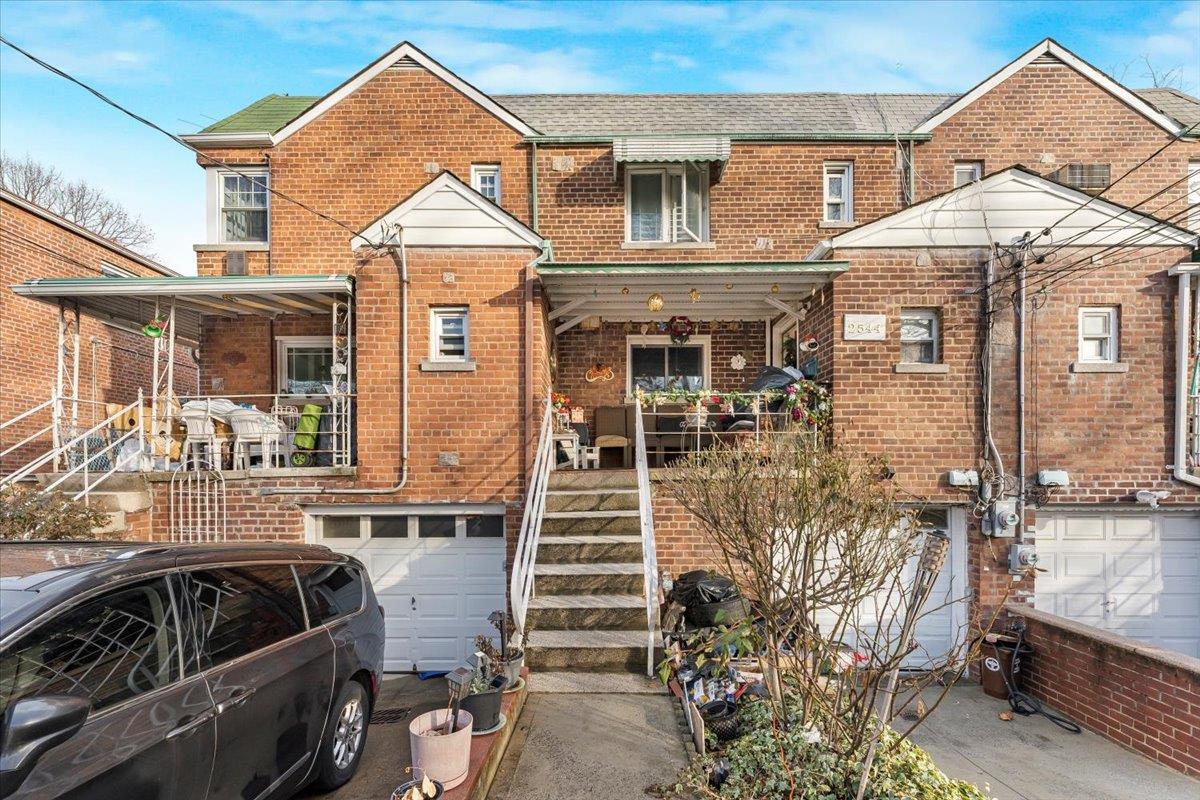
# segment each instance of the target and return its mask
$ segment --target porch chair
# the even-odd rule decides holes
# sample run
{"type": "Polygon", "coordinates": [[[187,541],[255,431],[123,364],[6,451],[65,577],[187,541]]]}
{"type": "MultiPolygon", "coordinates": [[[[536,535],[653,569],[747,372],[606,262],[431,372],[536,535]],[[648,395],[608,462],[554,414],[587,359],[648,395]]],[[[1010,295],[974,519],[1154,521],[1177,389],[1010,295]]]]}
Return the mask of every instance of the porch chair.
{"type": "Polygon", "coordinates": [[[598,406],[595,413],[596,425],[596,437],[594,446],[602,453],[606,449],[621,448],[622,468],[630,468],[630,446],[632,442],[633,432],[629,421],[632,417],[632,406],[598,406]]]}
{"type": "Polygon", "coordinates": [[[181,469],[187,470],[190,461],[193,469],[199,469],[203,462],[213,469],[221,469],[223,437],[217,435],[213,418],[207,409],[194,407],[190,408],[184,407],[178,413],[178,417],[183,423],[186,429],[186,436],[180,455],[181,469]],[[201,456],[207,457],[202,461],[201,456]]]}
{"type": "Polygon", "coordinates": [[[229,414],[229,422],[235,436],[232,451],[232,468],[236,470],[241,469],[249,469],[253,446],[259,449],[263,468],[274,466],[282,455],[281,444],[283,429],[281,425],[265,413],[255,409],[240,409],[229,414]]]}
{"type": "Polygon", "coordinates": [[[586,423],[571,423],[571,427],[578,436],[578,450],[575,460],[577,469],[599,469],[600,451],[599,447],[592,445],[590,439],[590,433],[586,423]]]}

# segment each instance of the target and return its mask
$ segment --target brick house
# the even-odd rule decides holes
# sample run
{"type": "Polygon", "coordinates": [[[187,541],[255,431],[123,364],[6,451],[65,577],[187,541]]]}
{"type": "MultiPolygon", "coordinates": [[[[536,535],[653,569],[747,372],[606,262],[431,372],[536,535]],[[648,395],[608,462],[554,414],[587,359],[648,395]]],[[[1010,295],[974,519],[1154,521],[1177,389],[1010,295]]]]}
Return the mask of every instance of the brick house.
{"type": "MultiPolygon", "coordinates": [[[[318,541],[364,559],[388,611],[390,669],[443,669],[462,660],[488,612],[506,602],[535,628],[528,641],[539,667],[645,664],[648,592],[662,568],[675,574],[710,562],[692,516],[653,488],[655,466],[715,435],[681,429],[682,412],[626,404],[634,390],[679,386],[718,395],[745,391],[766,364],[800,371],[831,389],[834,438],[891,460],[896,479],[954,543],[942,590],[992,609],[1008,592],[1055,614],[1200,656],[1200,459],[1195,452],[1195,402],[1180,379],[1194,364],[1190,314],[1200,162],[1200,101],[1169,89],[1131,91],[1048,39],[963,95],[486,95],[405,42],[323,97],[269,96],[186,139],[198,148],[208,190],[208,239],[198,246],[195,290],[164,284],[135,287],[145,299],[170,297],[201,334],[201,394],[244,403],[274,418],[313,406],[324,425],[313,449],[295,446],[295,419],[284,425],[285,451],[325,455],[224,470],[227,512],[220,536],[318,541]],[[1027,259],[1023,410],[1019,415],[1013,270],[1027,259]],[[1044,579],[1017,582],[1009,570],[1009,545],[1035,543],[1043,555],[1044,579]],[[570,395],[578,428],[565,429],[549,410],[550,391],[570,395]],[[1024,442],[1026,491],[1014,492],[1020,439],[1024,442]]],[[[150,474],[157,498],[143,523],[149,536],[172,536],[170,475],[150,474]]],[[[948,611],[919,634],[930,653],[960,635],[962,611],[948,611]]],[[[91,295],[85,286],[63,292],[20,289],[48,301],[91,295]]],[[[770,417],[753,412],[752,431],[764,434],[770,417]]]]}
{"type": "MultiPolygon", "coordinates": [[[[14,294],[7,286],[34,279],[109,278],[178,276],[173,270],[98,235],[8,191],[0,190],[0,365],[0,423],[5,423],[52,397],[60,371],[56,367],[60,346],[57,330],[61,319],[66,333],[61,345],[67,360],[76,362],[77,370],[63,370],[64,394],[78,399],[74,407],[62,410],[83,428],[105,417],[105,404],[124,404],[136,400],[138,389],[150,385],[153,362],[153,343],[133,325],[89,315],[86,309],[67,306],[63,311],[14,294]],[[71,390],[72,380],[79,390],[71,390]]],[[[17,469],[51,447],[46,427],[51,423],[51,408],[44,408],[0,429],[0,474],[17,469]]],[[[199,366],[186,343],[181,341],[173,354],[180,393],[195,394],[199,366]]]]}

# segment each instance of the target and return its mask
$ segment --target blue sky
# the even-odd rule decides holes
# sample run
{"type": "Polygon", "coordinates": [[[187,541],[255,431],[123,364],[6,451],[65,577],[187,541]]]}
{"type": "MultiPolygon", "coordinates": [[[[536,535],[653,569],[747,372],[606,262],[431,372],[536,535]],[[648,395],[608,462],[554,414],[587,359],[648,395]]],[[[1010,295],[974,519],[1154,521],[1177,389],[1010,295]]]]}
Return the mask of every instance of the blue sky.
{"type": "MultiPolygon", "coordinates": [[[[1200,2],[1094,2],[686,3],[284,2],[197,0],[190,2],[32,2],[0,0],[0,31],[14,42],[96,86],[123,104],[176,132],[187,134],[271,92],[321,95],[398,42],[407,38],[485,91],[963,91],[1047,35],[1052,37],[1134,88],[1150,85],[1150,71],[1174,71],[1185,91],[1200,92],[1200,2]]],[[[167,266],[194,273],[193,243],[203,241],[203,175],[188,152],[5,48],[0,55],[0,147],[14,156],[27,154],[102,187],[156,229],[155,253],[167,266]]]]}

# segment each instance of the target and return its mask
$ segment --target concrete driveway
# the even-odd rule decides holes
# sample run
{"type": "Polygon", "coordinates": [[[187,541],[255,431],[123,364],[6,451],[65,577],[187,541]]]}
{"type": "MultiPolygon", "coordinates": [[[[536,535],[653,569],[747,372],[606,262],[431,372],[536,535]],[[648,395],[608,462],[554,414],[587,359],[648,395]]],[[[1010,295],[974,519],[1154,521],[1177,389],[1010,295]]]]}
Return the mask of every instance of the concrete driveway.
{"type": "Polygon", "coordinates": [[[445,706],[447,699],[445,678],[435,678],[422,682],[414,674],[387,675],[374,711],[362,760],[354,778],[339,790],[329,794],[319,794],[311,788],[302,792],[298,798],[323,798],[327,800],[388,800],[396,787],[407,780],[411,761],[411,753],[408,729],[408,722],[421,713],[445,706]]]}
{"type": "Polygon", "coordinates": [[[1200,797],[1200,783],[1091,733],[1073,734],[1054,725],[1043,717],[1017,717],[1005,723],[997,716],[1008,708],[1007,702],[987,697],[977,685],[956,687],[927,720],[913,733],[913,740],[929,752],[938,766],[949,776],[974,783],[999,800],[1063,800],[1070,797],[1082,800],[1193,800],[1200,797]]]}

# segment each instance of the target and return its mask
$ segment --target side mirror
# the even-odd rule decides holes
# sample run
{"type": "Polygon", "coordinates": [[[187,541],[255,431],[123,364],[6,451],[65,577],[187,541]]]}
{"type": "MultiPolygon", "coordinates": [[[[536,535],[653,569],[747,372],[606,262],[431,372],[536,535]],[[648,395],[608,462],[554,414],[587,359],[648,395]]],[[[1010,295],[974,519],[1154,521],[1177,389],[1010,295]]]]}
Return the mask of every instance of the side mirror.
{"type": "Polygon", "coordinates": [[[7,797],[18,789],[43,754],[74,736],[86,721],[91,704],[89,699],[67,695],[48,695],[19,700],[10,707],[4,717],[0,741],[0,798],[7,797]]]}

